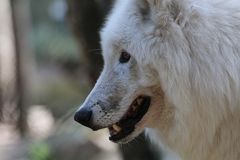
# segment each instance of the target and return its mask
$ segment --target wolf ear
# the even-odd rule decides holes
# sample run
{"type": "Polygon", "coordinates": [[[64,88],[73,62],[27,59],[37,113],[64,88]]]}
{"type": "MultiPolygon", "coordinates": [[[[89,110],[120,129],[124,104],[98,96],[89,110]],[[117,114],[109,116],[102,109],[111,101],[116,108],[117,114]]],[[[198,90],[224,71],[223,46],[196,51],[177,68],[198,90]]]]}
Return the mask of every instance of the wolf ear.
{"type": "Polygon", "coordinates": [[[150,16],[152,9],[152,2],[150,2],[154,0],[137,0],[138,5],[137,3],[141,16],[143,17],[143,20],[149,19],[150,17],[150,16]]]}
{"type": "MultiPolygon", "coordinates": [[[[168,18],[180,24],[179,20],[182,19],[183,6],[182,6],[184,2],[180,2],[176,0],[137,0],[139,10],[144,21],[145,20],[151,20],[156,23],[161,23],[161,15],[168,15],[168,18]]],[[[164,20],[165,21],[167,20],[165,16],[164,20]]]]}

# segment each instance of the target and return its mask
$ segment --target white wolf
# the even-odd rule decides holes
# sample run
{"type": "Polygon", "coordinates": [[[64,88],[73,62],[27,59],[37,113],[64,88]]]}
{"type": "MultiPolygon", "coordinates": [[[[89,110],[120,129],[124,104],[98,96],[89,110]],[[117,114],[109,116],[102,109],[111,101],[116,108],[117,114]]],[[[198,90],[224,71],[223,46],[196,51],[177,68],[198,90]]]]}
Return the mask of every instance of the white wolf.
{"type": "Polygon", "coordinates": [[[126,143],[134,138],[146,128],[154,129],[158,141],[177,153],[185,160],[240,160],[240,30],[240,0],[118,0],[101,33],[101,40],[105,65],[102,73],[94,88],[84,103],[76,113],[75,120],[95,130],[109,128],[111,142],[126,143]]]}

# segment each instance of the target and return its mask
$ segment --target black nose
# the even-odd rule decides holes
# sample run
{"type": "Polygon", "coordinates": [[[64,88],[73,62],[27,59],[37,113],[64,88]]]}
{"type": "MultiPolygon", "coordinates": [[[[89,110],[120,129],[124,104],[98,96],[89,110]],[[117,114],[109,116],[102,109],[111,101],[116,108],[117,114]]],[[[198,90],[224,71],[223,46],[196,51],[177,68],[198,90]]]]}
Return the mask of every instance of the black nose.
{"type": "Polygon", "coordinates": [[[83,109],[85,108],[81,109],[75,113],[74,120],[83,125],[87,127],[91,128],[91,123],[92,111],[87,109],[83,109]]]}

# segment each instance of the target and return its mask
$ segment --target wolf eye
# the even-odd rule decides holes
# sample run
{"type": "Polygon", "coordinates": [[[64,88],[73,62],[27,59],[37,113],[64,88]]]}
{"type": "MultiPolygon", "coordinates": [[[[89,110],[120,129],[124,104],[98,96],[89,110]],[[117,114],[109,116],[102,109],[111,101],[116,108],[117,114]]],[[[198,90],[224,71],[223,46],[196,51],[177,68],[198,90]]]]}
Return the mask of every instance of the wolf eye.
{"type": "Polygon", "coordinates": [[[126,63],[130,60],[131,56],[128,52],[124,51],[122,51],[121,54],[119,61],[121,63],[126,63]]]}

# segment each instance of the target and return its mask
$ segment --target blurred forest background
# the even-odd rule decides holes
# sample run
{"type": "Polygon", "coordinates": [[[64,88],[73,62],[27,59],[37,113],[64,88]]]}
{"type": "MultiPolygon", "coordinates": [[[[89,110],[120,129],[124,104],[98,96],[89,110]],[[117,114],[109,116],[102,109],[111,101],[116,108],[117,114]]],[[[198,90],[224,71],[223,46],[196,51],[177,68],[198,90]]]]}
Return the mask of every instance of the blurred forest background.
{"type": "Polygon", "coordinates": [[[108,136],[106,131],[100,131],[95,133],[88,129],[79,125],[73,121],[73,115],[75,111],[82,102],[94,84],[102,68],[102,60],[98,33],[102,25],[114,2],[113,0],[5,0],[0,0],[0,159],[3,160],[161,160],[161,154],[157,152],[155,147],[150,144],[143,135],[133,142],[127,145],[118,146],[108,141],[108,136]]]}

